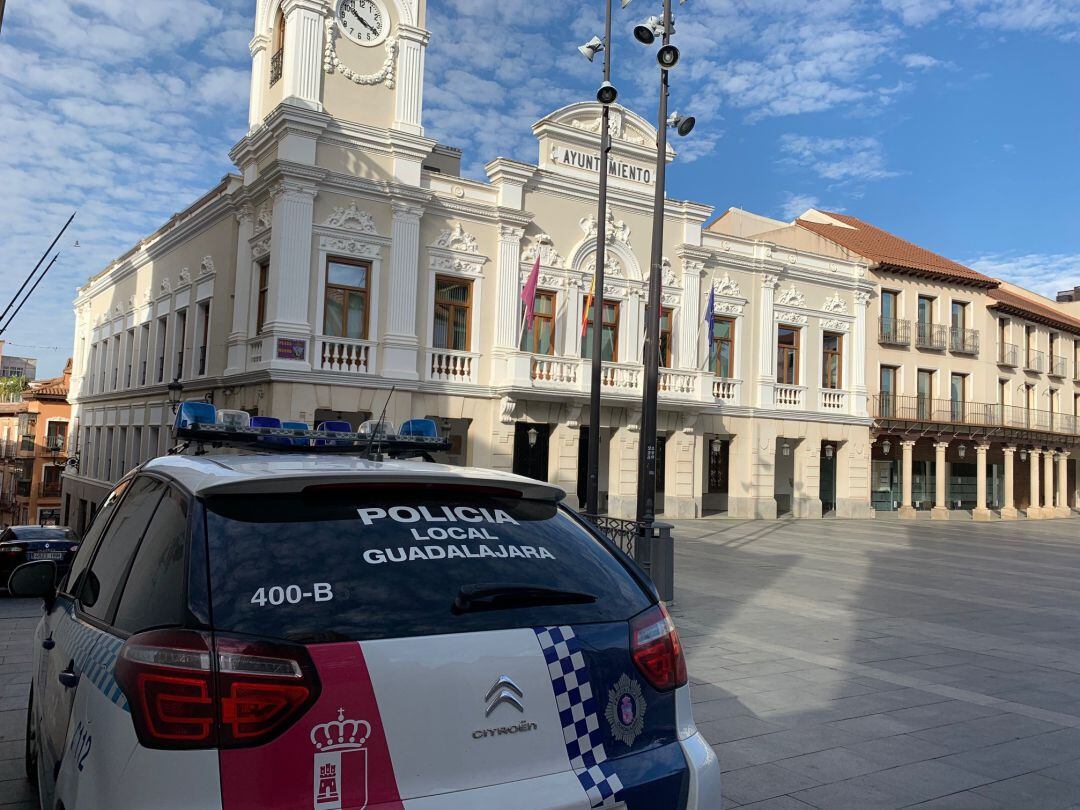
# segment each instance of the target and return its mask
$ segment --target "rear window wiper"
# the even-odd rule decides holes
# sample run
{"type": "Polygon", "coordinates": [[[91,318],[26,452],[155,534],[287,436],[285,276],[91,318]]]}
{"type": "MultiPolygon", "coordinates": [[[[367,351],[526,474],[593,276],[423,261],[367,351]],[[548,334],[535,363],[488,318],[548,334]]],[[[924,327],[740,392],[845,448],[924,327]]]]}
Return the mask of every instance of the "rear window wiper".
{"type": "Polygon", "coordinates": [[[509,609],[523,607],[552,605],[589,604],[597,602],[597,597],[593,594],[518,583],[483,583],[462,586],[454,600],[451,611],[456,614],[472,612],[509,609]]]}

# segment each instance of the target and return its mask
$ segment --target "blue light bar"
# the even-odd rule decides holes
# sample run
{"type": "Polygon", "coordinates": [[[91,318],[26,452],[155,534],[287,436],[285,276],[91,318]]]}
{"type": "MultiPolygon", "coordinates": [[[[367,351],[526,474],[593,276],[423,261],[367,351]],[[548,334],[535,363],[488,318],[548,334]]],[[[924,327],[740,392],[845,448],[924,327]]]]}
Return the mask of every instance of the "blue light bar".
{"type": "Polygon", "coordinates": [[[190,400],[179,403],[174,424],[175,429],[189,428],[198,425],[216,424],[217,420],[217,412],[214,405],[201,400],[190,400]]]}
{"type": "Polygon", "coordinates": [[[425,437],[438,438],[438,426],[433,419],[410,419],[403,423],[398,435],[416,437],[425,437]]]}
{"type": "Polygon", "coordinates": [[[251,419],[250,414],[245,411],[239,410],[223,410],[218,411],[218,423],[227,427],[242,428],[250,427],[251,419]]]}

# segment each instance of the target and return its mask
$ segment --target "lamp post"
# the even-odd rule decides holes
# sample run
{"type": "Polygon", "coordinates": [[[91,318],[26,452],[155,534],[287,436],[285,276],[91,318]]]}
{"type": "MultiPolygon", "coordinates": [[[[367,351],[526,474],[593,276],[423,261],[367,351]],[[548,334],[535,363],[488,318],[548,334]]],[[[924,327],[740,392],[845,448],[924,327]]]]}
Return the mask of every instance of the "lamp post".
{"type": "Polygon", "coordinates": [[[612,23],[612,0],[605,0],[605,33],[599,48],[595,38],[580,50],[591,60],[598,50],[602,50],[604,55],[603,83],[596,97],[602,106],[601,118],[599,192],[597,220],[597,239],[594,281],[593,314],[589,431],[588,436],[588,474],[586,492],[586,513],[592,515],[599,514],[599,480],[603,329],[603,318],[607,227],[607,199],[610,143],[610,105],[618,96],[611,83],[612,23]]]}
{"type": "Polygon", "coordinates": [[[5,0],[0,0],[0,30],[2,30],[3,16],[4,16],[5,0]]]}
{"type": "Polygon", "coordinates": [[[178,376],[168,384],[167,389],[169,402],[173,413],[176,413],[182,400],[183,388],[178,376]]]}

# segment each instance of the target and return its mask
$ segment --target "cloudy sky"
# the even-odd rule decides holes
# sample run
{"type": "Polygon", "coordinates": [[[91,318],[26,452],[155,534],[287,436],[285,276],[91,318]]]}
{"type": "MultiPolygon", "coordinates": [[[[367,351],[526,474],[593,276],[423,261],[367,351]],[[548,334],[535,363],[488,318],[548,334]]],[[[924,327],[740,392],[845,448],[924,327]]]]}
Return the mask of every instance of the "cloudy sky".
{"type": "MultiPolygon", "coordinates": [[[[683,61],[672,77],[673,105],[700,120],[670,173],[670,195],[789,219],[811,206],[849,212],[991,274],[1010,278],[1047,295],[1080,283],[1080,80],[1080,0],[690,0],[675,13],[683,61]]],[[[39,356],[42,375],[57,374],[71,350],[73,293],[80,283],[231,171],[226,152],[245,132],[252,0],[8,0],[0,44],[0,301],[3,307],[71,211],[80,210],[59,263],[6,333],[7,353],[39,356]]],[[[429,134],[464,149],[468,174],[481,177],[483,164],[497,155],[536,160],[530,125],[551,110],[594,93],[601,71],[578,56],[575,46],[601,30],[602,0],[430,0],[430,45],[425,114],[429,134]]],[[[615,79],[623,101],[650,119],[655,115],[657,74],[650,50],[633,42],[629,30],[657,4],[638,0],[616,14],[615,79]]]]}

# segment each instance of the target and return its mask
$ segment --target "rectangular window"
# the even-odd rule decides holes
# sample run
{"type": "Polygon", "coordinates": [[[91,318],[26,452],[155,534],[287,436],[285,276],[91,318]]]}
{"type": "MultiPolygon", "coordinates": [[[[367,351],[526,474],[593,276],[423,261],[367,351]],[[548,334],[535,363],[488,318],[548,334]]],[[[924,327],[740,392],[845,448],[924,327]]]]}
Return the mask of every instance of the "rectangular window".
{"type": "Polygon", "coordinates": [[[157,357],[156,382],[160,383],[164,381],[165,371],[165,365],[167,353],[168,324],[167,317],[162,317],[158,319],[157,336],[157,357]]]}
{"type": "Polygon", "coordinates": [[[437,276],[436,281],[434,312],[433,348],[461,351],[469,351],[471,343],[471,302],[472,282],[449,277],[437,276]]]}
{"type": "Polygon", "coordinates": [[[951,307],[951,324],[954,329],[966,329],[966,315],[967,303],[954,301],[951,307]]]}
{"type": "Polygon", "coordinates": [[[201,377],[207,373],[207,358],[210,323],[210,301],[202,301],[197,306],[197,339],[196,374],[201,377]]]}
{"type": "Polygon", "coordinates": [[[713,325],[712,348],[710,359],[710,370],[718,377],[724,379],[734,379],[734,343],[735,321],[731,319],[716,318],[713,325]]]}
{"type": "Polygon", "coordinates": [[[1004,379],[999,379],[998,384],[998,404],[1001,406],[1006,406],[1008,397],[1008,380],[1004,379]]]}
{"type": "MultiPolygon", "coordinates": [[[[618,329],[620,309],[619,303],[615,301],[604,301],[602,316],[602,337],[601,341],[602,349],[601,359],[605,362],[618,362],[618,329]]],[[[596,305],[595,300],[588,313],[585,334],[582,341],[582,355],[587,359],[592,359],[594,318],[596,305]]]]}
{"type": "Polygon", "coordinates": [[[966,375],[953,373],[950,379],[950,397],[952,409],[952,417],[953,421],[964,421],[966,394],[966,375]]]}
{"type": "Polygon", "coordinates": [[[99,371],[100,371],[98,391],[103,393],[106,389],[106,383],[108,367],[110,341],[107,339],[101,343],[101,359],[99,371]]]}
{"type": "MultiPolygon", "coordinates": [[[[534,315],[532,327],[523,332],[521,350],[542,355],[555,355],[555,326],[556,298],[554,293],[537,291],[534,300],[534,315]]],[[[521,311],[524,313],[524,304],[521,311]]]]}
{"type": "Polygon", "coordinates": [[[186,345],[187,309],[176,312],[176,328],[174,334],[174,339],[176,342],[176,350],[175,355],[176,361],[174,378],[184,378],[184,372],[185,350],[186,345]]]}
{"type": "Polygon", "coordinates": [[[260,334],[263,332],[266,320],[270,264],[268,259],[259,263],[258,272],[258,285],[257,308],[256,333],[260,334]]]}
{"type": "Polygon", "coordinates": [[[147,365],[149,353],[150,324],[145,324],[141,327],[140,334],[139,363],[139,385],[144,387],[147,383],[147,365]]]}
{"type": "Polygon", "coordinates": [[[324,335],[360,340],[368,339],[370,264],[330,258],[327,263],[324,328],[324,335]]]}
{"type": "Polygon", "coordinates": [[[933,324],[933,310],[934,298],[920,295],[918,298],[918,324],[927,325],[933,324]]]}
{"type": "Polygon", "coordinates": [[[880,405],[879,409],[881,418],[890,418],[894,416],[896,411],[897,368],[890,366],[881,366],[879,372],[880,405]]]}
{"type": "Polygon", "coordinates": [[[1027,326],[1025,330],[1025,350],[1027,357],[1028,366],[1032,368],[1033,355],[1035,348],[1035,339],[1036,331],[1034,326],[1027,326]]]}
{"type": "Polygon", "coordinates": [[[659,340],[659,366],[665,368],[671,368],[673,360],[673,315],[671,309],[662,309],[661,314],[659,340]]]}
{"type": "Polygon", "coordinates": [[[890,321],[894,321],[898,316],[898,293],[893,291],[883,291],[881,295],[881,316],[883,320],[890,321]]]}
{"type": "Polygon", "coordinates": [[[135,383],[133,375],[135,350],[136,346],[135,341],[135,330],[133,329],[127,331],[126,340],[126,362],[124,382],[126,388],[133,387],[135,383]]]}
{"type": "Polygon", "coordinates": [[[826,332],[823,336],[823,355],[822,360],[823,368],[822,387],[826,389],[840,389],[842,385],[842,335],[826,332]]]}
{"type": "Polygon", "coordinates": [[[932,414],[933,396],[933,378],[934,372],[931,370],[919,369],[917,373],[917,397],[918,419],[930,419],[932,414]]]}
{"type": "Polygon", "coordinates": [[[799,378],[800,329],[794,327],[780,326],[777,329],[777,383],[789,385],[799,385],[799,378]]]}

